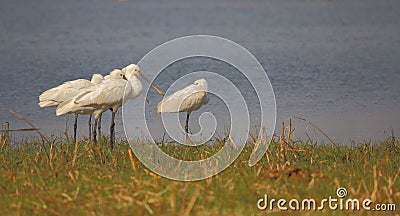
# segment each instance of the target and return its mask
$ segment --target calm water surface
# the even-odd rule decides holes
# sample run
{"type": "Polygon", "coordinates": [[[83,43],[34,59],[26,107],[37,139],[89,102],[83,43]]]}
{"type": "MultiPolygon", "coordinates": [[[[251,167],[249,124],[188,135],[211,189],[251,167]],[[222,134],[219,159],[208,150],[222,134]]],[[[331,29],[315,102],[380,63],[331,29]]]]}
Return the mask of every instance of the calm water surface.
{"type": "MultiPolygon", "coordinates": [[[[80,78],[90,78],[92,73],[106,74],[114,68],[120,68],[130,63],[138,62],[148,51],[165,42],[178,37],[195,34],[208,34],[224,37],[239,43],[253,53],[266,70],[274,88],[277,102],[278,114],[277,122],[281,122],[292,116],[306,117],[318,125],[334,139],[343,142],[367,139],[377,140],[386,137],[384,131],[392,127],[398,136],[400,129],[400,1],[353,0],[349,1],[217,1],[170,1],[162,3],[150,2],[126,2],[83,0],[58,1],[48,0],[32,1],[15,0],[0,2],[0,122],[9,121],[13,129],[27,126],[7,111],[11,108],[25,116],[47,133],[61,134],[65,125],[65,117],[55,117],[53,108],[40,109],[37,104],[40,93],[65,81],[80,78]]],[[[225,76],[232,73],[230,66],[210,59],[189,59],[170,66],[164,73],[172,75],[160,76],[155,83],[165,90],[173,81],[172,77],[198,70],[217,71],[225,76]]],[[[216,98],[202,111],[213,111],[225,119],[227,114],[223,105],[216,98]]],[[[256,98],[251,90],[243,90],[252,109],[252,119],[256,118],[259,112],[254,104],[256,98]]],[[[295,122],[298,128],[297,135],[304,138],[305,125],[301,122],[295,122]]],[[[244,89],[248,89],[241,75],[231,77],[244,89]]],[[[83,117],[79,120],[83,128],[87,118],[83,117]]],[[[156,114],[149,112],[149,119],[157,118],[156,114]]],[[[121,118],[119,119],[119,131],[122,136],[121,118]]],[[[155,100],[154,107],[160,98],[154,96],[155,100]]]]}

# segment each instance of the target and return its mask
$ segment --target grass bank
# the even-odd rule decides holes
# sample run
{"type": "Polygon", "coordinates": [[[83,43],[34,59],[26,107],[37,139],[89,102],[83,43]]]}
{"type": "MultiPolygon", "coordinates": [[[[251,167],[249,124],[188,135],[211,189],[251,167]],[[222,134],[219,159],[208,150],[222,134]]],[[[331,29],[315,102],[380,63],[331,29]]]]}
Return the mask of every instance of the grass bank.
{"type": "MultiPolygon", "coordinates": [[[[344,215],[348,214],[365,215],[365,211],[330,210],[326,206],[324,211],[278,211],[275,205],[274,210],[261,211],[257,209],[257,201],[267,193],[269,198],[290,200],[294,198],[299,199],[312,198],[319,201],[330,196],[337,198],[336,189],[344,186],[348,192],[347,197],[361,199],[369,198],[375,203],[395,203],[399,209],[400,185],[399,179],[400,165],[400,149],[397,139],[391,138],[376,144],[362,143],[357,145],[337,147],[298,141],[274,141],[261,161],[253,167],[249,167],[247,162],[252,150],[252,144],[246,146],[239,158],[228,168],[221,173],[211,178],[195,182],[181,182],[169,180],[154,174],[142,165],[130,151],[129,145],[121,141],[112,152],[104,139],[97,147],[83,140],[77,145],[56,140],[51,146],[46,145],[48,155],[40,142],[30,142],[18,147],[3,146],[0,153],[0,211],[2,215],[119,215],[263,215],[270,213],[281,215],[289,213],[314,213],[322,215],[344,215]]],[[[200,147],[194,152],[175,145],[162,146],[163,150],[172,155],[177,154],[189,158],[198,158],[198,153],[218,151],[222,143],[200,147]]],[[[378,212],[387,215],[392,215],[396,212],[378,212]]],[[[378,211],[371,211],[372,215],[378,211]]]]}

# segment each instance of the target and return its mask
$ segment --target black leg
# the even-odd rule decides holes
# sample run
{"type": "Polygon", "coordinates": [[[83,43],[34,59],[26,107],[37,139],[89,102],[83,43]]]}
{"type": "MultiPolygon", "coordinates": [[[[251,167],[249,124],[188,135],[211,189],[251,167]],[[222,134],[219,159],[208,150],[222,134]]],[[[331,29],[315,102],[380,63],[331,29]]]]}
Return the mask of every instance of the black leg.
{"type": "Polygon", "coordinates": [[[190,112],[187,112],[186,124],[185,125],[185,130],[188,135],[189,132],[189,127],[188,129],[189,121],[190,112]]]}
{"type": "Polygon", "coordinates": [[[102,137],[101,126],[101,124],[102,114],[99,115],[98,126],[98,134],[100,138],[102,137]]]}
{"type": "Polygon", "coordinates": [[[92,126],[91,128],[92,124],[92,121],[91,123],[92,119],[92,114],[90,114],[89,117],[88,125],[89,129],[89,140],[92,140],[92,126]]]}
{"type": "Polygon", "coordinates": [[[114,119],[115,121],[115,114],[117,113],[113,112],[112,111],[112,116],[110,128],[110,146],[112,150],[114,148],[115,134],[114,127],[115,129],[115,124],[114,119]]]}
{"type": "Polygon", "coordinates": [[[93,129],[93,141],[96,146],[97,142],[97,127],[98,119],[95,118],[94,125],[92,129],[93,129]]]}
{"type": "Polygon", "coordinates": [[[77,126],[78,114],[75,114],[74,129],[74,143],[76,143],[77,139],[77,126]]]}
{"type": "Polygon", "coordinates": [[[64,133],[66,137],[68,144],[69,142],[68,127],[68,125],[70,116],[68,116],[66,117],[65,132],[64,133]]]}

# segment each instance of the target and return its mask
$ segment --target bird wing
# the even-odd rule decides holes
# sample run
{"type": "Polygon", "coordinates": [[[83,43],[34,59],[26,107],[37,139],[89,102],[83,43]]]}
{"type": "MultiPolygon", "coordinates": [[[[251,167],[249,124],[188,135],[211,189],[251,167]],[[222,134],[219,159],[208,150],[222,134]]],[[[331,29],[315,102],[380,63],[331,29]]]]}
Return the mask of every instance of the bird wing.
{"type": "Polygon", "coordinates": [[[62,102],[72,98],[78,94],[82,91],[81,89],[67,88],[67,89],[52,91],[49,92],[44,95],[41,95],[40,99],[40,103],[51,102],[52,102],[57,105],[57,103],[62,103],[62,102]]]}
{"type": "Polygon", "coordinates": [[[206,91],[197,89],[195,85],[190,85],[190,86],[178,91],[162,100],[158,105],[158,113],[175,112],[184,112],[196,110],[200,108],[202,104],[206,103],[205,100],[207,98],[207,94],[206,91]]]}
{"type": "Polygon", "coordinates": [[[193,85],[191,85],[174,93],[173,94],[166,97],[160,102],[159,103],[157,107],[157,112],[158,114],[168,112],[179,112],[179,103],[180,105],[187,94],[188,96],[191,89],[190,87],[193,85]]]}
{"type": "Polygon", "coordinates": [[[82,107],[93,107],[110,108],[116,104],[121,103],[122,101],[125,89],[126,81],[122,80],[110,80],[92,88],[84,90],[78,95],[74,99],[74,103],[82,107]]]}
{"type": "Polygon", "coordinates": [[[63,84],[45,91],[39,96],[39,104],[41,107],[58,105],[58,104],[71,98],[78,94],[81,90],[89,87],[94,85],[89,81],[84,79],[79,79],[77,80],[70,81],[63,83],[63,84]]]}
{"type": "Polygon", "coordinates": [[[207,94],[205,91],[196,91],[187,96],[183,101],[180,107],[181,113],[182,111],[189,112],[199,109],[202,105],[208,103],[207,94]]]}
{"type": "Polygon", "coordinates": [[[86,88],[93,85],[91,82],[91,81],[84,79],[76,79],[78,80],[69,81],[65,82],[61,85],[58,87],[67,88],[72,88],[81,89],[86,88]]]}

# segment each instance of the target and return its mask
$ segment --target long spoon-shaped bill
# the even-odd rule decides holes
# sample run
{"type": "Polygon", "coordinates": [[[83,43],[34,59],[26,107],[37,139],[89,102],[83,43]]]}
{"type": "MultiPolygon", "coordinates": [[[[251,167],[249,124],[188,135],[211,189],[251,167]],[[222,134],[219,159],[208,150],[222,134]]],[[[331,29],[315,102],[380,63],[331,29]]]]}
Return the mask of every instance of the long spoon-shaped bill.
{"type": "Polygon", "coordinates": [[[161,95],[164,96],[165,94],[164,92],[160,90],[157,86],[148,80],[144,75],[140,73],[139,75],[147,82],[161,95]]]}

